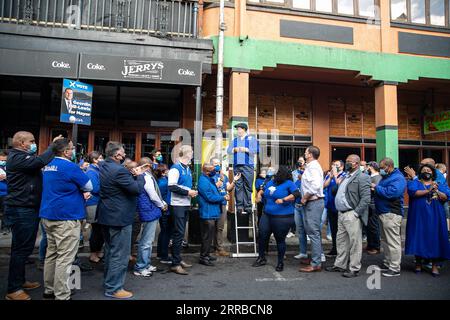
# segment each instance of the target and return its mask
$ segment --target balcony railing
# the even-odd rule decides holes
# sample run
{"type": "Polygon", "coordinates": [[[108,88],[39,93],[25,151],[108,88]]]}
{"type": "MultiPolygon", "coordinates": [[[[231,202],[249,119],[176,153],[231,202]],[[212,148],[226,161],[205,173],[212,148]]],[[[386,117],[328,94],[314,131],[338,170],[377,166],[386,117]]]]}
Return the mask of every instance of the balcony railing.
{"type": "Polygon", "coordinates": [[[0,0],[0,23],[23,24],[54,28],[62,28],[142,34],[164,37],[197,37],[197,24],[198,0],[0,0]]]}

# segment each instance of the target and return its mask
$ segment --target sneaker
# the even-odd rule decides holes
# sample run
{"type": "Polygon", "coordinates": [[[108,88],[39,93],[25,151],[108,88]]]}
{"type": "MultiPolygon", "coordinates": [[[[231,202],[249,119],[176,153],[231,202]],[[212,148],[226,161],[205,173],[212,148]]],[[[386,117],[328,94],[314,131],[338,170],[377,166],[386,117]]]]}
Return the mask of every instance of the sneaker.
{"type": "Polygon", "coordinates": [[[326,236],[327,240],[332,241],[332,236],[330,235],[328,235],[326,236]]]}
{"type": "Polygon", "coordinates": [[[108,297],[119,299],[128,299],[132,297],[133,297],[133,293],[122,289],[112,294],[108,293],[105,292],[105,296],[108,297]]]}
{"type": "Polygon", "coordinates": [[[400,272],[397,272],[392,270],[388,270],[388,271],[382,273],[383,276],[388,277],[393,277],[400,276],[400,272]]]}
{"type": "Polygon", "coordinates": [[[337,256],[337,252],[335,251],[331,251],[327,253],[326,256],[327,257],[336,257],[337,256]]]}
{"type": "Polygon", "coordinates": [[[308,256],[307,254],[301,254],[303,253],[299,254],[295,256],[294,255],[294,259],[299,259],[297,260],[301,259],[305,259],[309,257],[308,256]]]}
{"type": "Polygon", "coordinates": [[[388,271],[389,269],[387,266],[382,263],[383,264],[380,264],[377,266],[376,267],[377,270],[382,271],[388,271]]]}
{"type": "Polygon", "coordinates": [[[146,269],[151,272],[156,272],[157,271],[157,267],[151,265],[146,269]]]}
{"type": "Polygon", "coordinates": [[[290,232],[289,232],[286,237],[289,238],[293,237],[296,235],[294,233],[290,232]]]}
{"type": "Polygon", "coordinates": [[[80,240],[79,243],[79,249],[83,249],[84,247],[84,240],[80,240]]]}
{"type": "Polygon", "coordinates": [[[184,240],[182,242],[182,247],[184,248],[188,248],[189,246],[188,242],[184,240]]]}
{"type": "Polygon", "coordinates": [[[144,269],[140,271],[135,271],[132,273],[136,276],[147,277],[151,277],[153,272],[148,269],[144,269]]]}
{"type": "Polygon", "coordinates": [[[321,262],[326,262],[326,258],[325,254],[322,253],[321,256],[321,262]]]}

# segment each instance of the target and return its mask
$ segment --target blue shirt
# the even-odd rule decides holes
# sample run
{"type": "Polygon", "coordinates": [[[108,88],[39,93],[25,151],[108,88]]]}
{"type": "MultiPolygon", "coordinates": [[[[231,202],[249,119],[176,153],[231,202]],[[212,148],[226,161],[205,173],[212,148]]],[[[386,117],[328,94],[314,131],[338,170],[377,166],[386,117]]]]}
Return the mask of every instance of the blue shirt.
{"type": "Polygon", "coordinates": [[[233,165],[241,165],[254,166],[254,157],[259,151],[259,145],[257,140],[255,137],[246,135],[243,139],[239,137],[234,138],[232,142],[229,146],[227,150],[228,154],[233,155],[229,158],[233,165]],[[238,148],[241,147],[248,148],[250,152],[238,152],[234,153],[232,148],[238,148]]]}
{"type": "Polygon", "coordinates": [[[298,179],[299,181],[299,176],[303,174],[304,171],[299,169],[297,169],[293,171],[292,172],[293,181],[296,182],[298,179]]]}
{"type": "MultiPolygon", "coordinates": [[[[225,175],[223,175],[223,179],[222,186],[219,188],[218,188],[220,195],[224,196],[227,195],[227,191],[226,188],[229,181],[228,177],[225,175]]],[[[215,183],[217,183],[219,180],[220,176],[220,172],[218,172],[213,178],[215,183]]],[[[227,201],[225,199],[222,203],[222,205],[226,205],[227,203],[227,201]]]]}
{"type": "Polygon", "coordinates": [[[50,220],[80,220],[85,218],[85,202],[82,189],[90,180],[83,171],[74,163],[62,158],[56,157],[43,169],[43,185],[42,200],[40,210],[40,218],[44,218],[50,220]]]}
{"type": "Polygon", "coordinates": [[[157,183],[161,193],[161,195],[164,201],[168,204],[170,204],[170,193],[168,189],[168,179],[166,176],[158,179],[157,183]]]}
{"type": "Polygon", "coordinates": [[[286,197],[298,190],[297,186],[291,180],[287,180],[279,185],[275,184],[274,180],[270,180],[267,184],[264,190],[263,198],[265,199],[264,213],[272,215],[285,215],[294,214],[295,207],[294,206],[294,201],[285,201],[281,204],[276,204],[275,201],[286,197]]]}
{"type": "MultiPolygon", "coordinates": [[[[326,208],[334,212],[338,212],[337,211],[335,204],[335,197],[337,193],[338,187],[337,183],[334,177],[332,177],[329,185],[326,189],[327,203],[326,208]]],[[[346,172],[342,172],[338,174],[338,179],[346,176],[346,172]]]]}
{"type": "Polygon", "coordinates": [[[375,188],[375,202],[376,210],[378,214],[394,213],[403,216],[404,193],[407,185],[406,180],[401,172],[397,168],[393,172],[388,175],[383,177],[375,188]]]}
{"type": "Polygon", "coordinates": [[[97,205],[99,201],[100,185],[100,181],[99,174],[100,176],[100,171],[99,167],[93,164],[90,164],[86,172],[86,174],[91,181],[93,186],[93,190],[91,192],[91,196],[92,197],[87,200],[86,205],[87,206],[97,205]]]}
{"type": "MultiPolygon", "coordinates": [[[[2,180],[4,181],[0,181],[0,196],[6,196],[7,194],[7,184],[6,180],[2,180]]],[[[1,168],[6,174],[6,168],[4,166],[0,166],[0,170],[1,168]]]]}

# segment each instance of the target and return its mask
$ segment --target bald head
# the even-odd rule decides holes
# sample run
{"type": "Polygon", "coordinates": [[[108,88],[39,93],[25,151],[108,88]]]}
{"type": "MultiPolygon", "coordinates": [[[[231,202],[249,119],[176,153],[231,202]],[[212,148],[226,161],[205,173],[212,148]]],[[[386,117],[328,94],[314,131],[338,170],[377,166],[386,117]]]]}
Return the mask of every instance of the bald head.
{"type": "Polygon", "coordinates": [[[359,156],[355,154],[352,154],[347,157],[347,161],[351,161],[357,163],[358,165],[362,163],[359,156]]]}
{"type": "Polygon", "coordinates": [[[422,165],[427,164],[431,165],[431,166],[435,167],[435,160],[431,158],[426,158],[422,160],[421,163],[422,165]]]}
{"type": "Polygon", "coordinates": [[[32,133],[25,131],[20,131],[14,134],[12,143],[14,148],[22,150],[27,151],[29,150],[31,145],[35,143],[35,139],[32,133]]]}

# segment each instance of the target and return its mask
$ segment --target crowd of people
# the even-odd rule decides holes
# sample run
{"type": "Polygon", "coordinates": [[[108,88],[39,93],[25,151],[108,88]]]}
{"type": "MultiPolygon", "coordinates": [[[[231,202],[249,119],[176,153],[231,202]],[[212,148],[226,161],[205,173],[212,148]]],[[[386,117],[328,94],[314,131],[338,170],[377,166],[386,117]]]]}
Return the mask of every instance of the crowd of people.
{"type": "Polygon", "coordinates": [[[151,277],[158,268],[152,262],[152,250],[159,222],[156,257],[161,263],[170,264],[170,272],[187,276],[192,265],[181,258],[187,223],[193,199],[198,203],[201,238],[199,263],[213,268],[218,257],[230,255],[224,245],[223,233],[230,196],[235,194],[237,215],[253,214],[252,193],[256,188],[256,210],[258,217],[258,257],[252,266],[257,267],[267,264],[266,256],[271,235],[275,237],[278,257],[275,269],[283,272],[286,249],[286,237],[292,231],[298,235],[300,272],[320,272],[326,259],[322,244],[322,230],[326,220],[331,233],[332,247],[326,256],[335,257],[333,266],[325,267],[325,271],[338,272],[350,279],[360,273],[363,248],[363,233],[367,238],[367,254],[380,254],[383,248],[384,259],[379,268],[386,277],[400,276],[402,254],[401,226],[404,215],[404,195],[409,194],[409,205],[406,232],[405,254],[415,256],[415,272],[419,273],[431,262],[431,274],[437,277],[441,263],[450,258],[447,219],[450,192],[444,176],[446,167],[424,158],[418,171],[408,167],[401,172],[390,158],[366,163],[354,154],[343,160],[332,161],[330,170],[324,171],[319,163],[320,149],[314,146],[309,146],[292,171],[286,166],[262,168],[253,186],[255,167],[254,157],[259,151],[258,141],[247,134],[247,124],[236,124],[237,135],[228,148],[234,171],[230,178],[217,157],[204,164],[196,186],[191,172],[192,146],[184,145],[179,148],[176,161],[169,169],[159,151],[136,162],[126,157],[124,146],[120,142],[108,141],[104,155],[96,151],[91,152],[82,164],[76,162],[75,148],[71,140],[57,136],[46,151],[38,156],[34,135],[24,131],[17,132],[12,139],[13,148],[7,153],[0,153],[0,200],[5,212],[1,227],[12,231],[11,253],[6,300],[30,300],[27,291],[40,287],[40,283],[26,281],[25,266],[34,246],[39,227],[42,234],[39,254],[44,276],[44,299],[69,300],[74,291],[67,285],[73,264],[77,264],[79,245],[85,229],[89,228],[90,264],[104,263],[103,287],[105,296],[118,299],[130,299],[134,294],[124,288],[130,260],[134,264],[132,273],[138,277],[151,277]],[[308,256],[308,240],[311,244],[308,256]]]}

